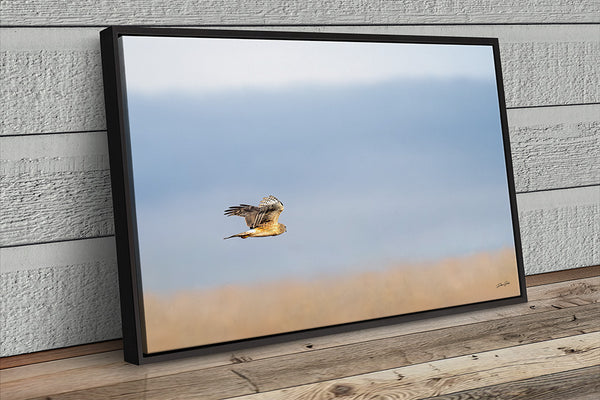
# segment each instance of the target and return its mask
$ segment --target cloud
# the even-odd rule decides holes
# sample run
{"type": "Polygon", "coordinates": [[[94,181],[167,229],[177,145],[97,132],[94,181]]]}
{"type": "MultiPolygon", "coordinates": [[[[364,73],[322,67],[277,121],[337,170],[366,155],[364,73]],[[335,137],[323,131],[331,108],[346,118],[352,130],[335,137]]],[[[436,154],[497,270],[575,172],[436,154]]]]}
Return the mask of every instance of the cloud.
{"type": "Polygon", "coordinates": [[[151,93],[170,91],[199,92],[254,88],[278,89],[285,87],[309,84],[325,85],[370,84],[408,77],[442,77],[493,78],[495,73],[491,46],[384,43],[319,42],[299,41],[202,38],[176,38],[125,36],[120,39],[124,50],[127,88],[136,92],[151,93]]]}

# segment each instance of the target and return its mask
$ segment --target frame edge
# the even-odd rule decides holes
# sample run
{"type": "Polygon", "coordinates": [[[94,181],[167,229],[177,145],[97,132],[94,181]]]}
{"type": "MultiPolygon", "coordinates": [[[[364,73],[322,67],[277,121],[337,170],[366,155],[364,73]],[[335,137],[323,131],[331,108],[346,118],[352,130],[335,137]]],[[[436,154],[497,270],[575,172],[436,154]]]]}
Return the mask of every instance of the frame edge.
{"type": "Polygon", "coordinates": [[[100,37],[105,106],[113,207],[114,218],[115,240],[117,252],[117,263],[119,282],[124,358],[126,362],[139,365],[142,360],[140,322],[136,275],[136,264],[131,256],[132,246],[130,223],[130,216],[128,210],[128,198],[126,176],[128,167],[125,163],[127,159],[126,153],[128,150],[125,146],[123,111],[123,98],[121,70],[118,41],[118,31],[114,26],[100,31],[100,37]]]}

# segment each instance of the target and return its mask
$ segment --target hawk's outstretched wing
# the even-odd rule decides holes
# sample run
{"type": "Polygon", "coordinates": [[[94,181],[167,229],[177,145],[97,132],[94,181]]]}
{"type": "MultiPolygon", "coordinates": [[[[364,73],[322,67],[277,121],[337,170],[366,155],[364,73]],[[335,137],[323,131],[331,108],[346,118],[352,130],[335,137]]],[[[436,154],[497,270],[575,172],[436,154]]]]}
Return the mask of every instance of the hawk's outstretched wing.
{"type": "Polygon", "coordinates": [[[245,204],[230,207],[225,211],[225,215],[229,216],[236,215],[244,217],[247,225],[252,229],[262,225],[268,225],[277,224],[279,216],[284,209],[283,204],[276,198],[271,195],[263,198],[260,202],[258,207],[245,204]]]}

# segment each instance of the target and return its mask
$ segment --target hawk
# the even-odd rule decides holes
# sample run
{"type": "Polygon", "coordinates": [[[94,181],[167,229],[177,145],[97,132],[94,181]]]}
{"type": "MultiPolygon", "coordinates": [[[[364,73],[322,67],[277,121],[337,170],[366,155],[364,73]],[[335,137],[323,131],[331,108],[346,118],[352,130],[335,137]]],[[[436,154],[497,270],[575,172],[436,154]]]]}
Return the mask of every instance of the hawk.
{"type": "Polygon", "coordinates": [[[271,195],[262,199],[257,207],[255,206],[244,204],[229,207],[224,213],[227,216],[233,216],[235,215],[243,217],[250,230],[224,238],[227,239],[235,237],[239,237],[243,239],[250,237],[258,237],[277,236],[287,231],[285,224],[278,223],[278,219],[281,213],[284,209],[283,203],[271,195]]]}

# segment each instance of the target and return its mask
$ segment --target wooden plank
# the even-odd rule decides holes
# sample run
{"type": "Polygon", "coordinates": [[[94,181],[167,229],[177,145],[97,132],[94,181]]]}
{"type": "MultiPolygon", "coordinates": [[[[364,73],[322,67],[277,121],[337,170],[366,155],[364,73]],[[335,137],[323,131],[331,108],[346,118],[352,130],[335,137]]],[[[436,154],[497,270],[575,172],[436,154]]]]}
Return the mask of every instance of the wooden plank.
{"type": "Polygon", "coordinates": [[[0,273],[5,273],[17,271],[36,270],[43,268],[61,267],[68,265],[80,265],[88,263],[100,262],[106,260],[112,264],[116,264],[116,250],[114,236],[109,237],[88,239],[84,240],[49,243],[27,246],[8,247],[0,248],[0,257],[2,260],[0,267],[0,273]]]}
{"type": "Polygon", "coordinates": [[[549,272],[552,266],[562,266],[557,269],[573,268],[600,264],[600,186],[589,187],[521,194],[517,196],[524,262],[527,274],[549,272]]]}
{"type": "Polygon", "coordinates": [[[106,132],[94,133],[68,134],[46,136],[44,135],[0,138],[2,142],[0,153],[0,190],[2,190],[2,207],[4,212],[0,214],[0,246],[4,246],[111,235],[114,233],[114,220],[112,208],[112,198],[106,132]]]}
{"type": "Polygon", "coordinates": [[[551,272],[526,276],[526,284],[528,288],[543,285],[554,283],[567,281],[600,276],[600,264],[595,266],[591,266],[551,272]]]}
{"type": "MultiPolygon", "coordinates": [[[[600,323],[599,304],[570,308],[516,317],[375,340],[331,348],[238,363],[232,366],[223,366],[125,382],[93,388],[89,382],[86,389],[59,394],[46,381],[36,380],[34,385],[43,385],[43,395],[55,394],[52,399],[105,398],[127,394],[133,398],[143,396],[147,399],[163,399],[175,393],[180,398],[202,397],[209,399],[248,394],[313,383],[328,379],[333,379],[415,364],[427,363],[442,359],[507,348],[582,334],[596,332],[600,323]],[[245,385],[240,385],[239,378],[244,380],[245,385]]],[[[9,393],[22,389],[20,396],[31,395],[31,385],[22,380],[4,384],[4,389],[9,393]]],[[[63,374],[54,374],[52,382],[61,382],[65,379],[63,374]]],[[[77,375],[77,371],[72,370],[66,373],[72,381],[77,375]]],[[[573,353],[568,348],[566,353],[582,354],[578,347],[573,353]]],[[[87,373],[98,373],[87,368],[87,373]]],[[[598,354],[593,352],[592,361],[598,354]]],[[[596,334],[593,339],[598,342],[596,334]]]]}
{"type": "MultiPolygon", "coordinates": [[[[3,190],[3,212],[0,218],[1,234],[0,245],[7,246],[73,239],[90,238],[114,234],[114,223],[110,185],[110,174],[108,170],[84,172],[71,170],[55,173],[22,174],[25,179],[12,181],[5,175],[0,184],[3,190]]],[[[69,166],[73,166],[72,162],[77,160],[66,160],[69,166]]]]}
{"type": "Polygon", "coordinates": [[[427,398],[432,399],[512,399],[527,395],[527,398],[536,398],[536,394],[545,399],[563,399],[572,397],[559,397],[559,393],[576,394],[578,385],[587,393],[597,391],[600,387],[597,378],[585,381],[600,371],[596,363],[600,353],[598,332],[486,352],[478,352],[474,354],[392,369],[336,380],[237,397],[238,400],[262,400],[288,398],[299,399],[328,399],[339,396],[352,399],[367,398],[399,398],[406,400],[427,398]]]}
{"type": "Polygon", "coordinates": [[[512,158],[516,189],[520,192],[580,186],[600,183],[600,169],[597,164],[600,157],[600,138],[597,134],[600,130],[600,104],[563,107],[549,107],[534,109],[516,109],[508,110],[508,116],[512,158]]]}
{"type": "MultiPolygon", "coordinates": [[[[0,95],[8,100],[2,110],[0,135],[99,130],[105,129],[104,111],[98,34],[99,28],[1,28],[2,50],[0,56],[5,67],[0,79],[0,95]]],[[[593,67],[600,55],[600,25],[587,25],[507,26],[503,25],[477,26],[374,26],[352,27],[280,27],[276,29],[366,33],[483,36],[498,37],[500,41],[507,106],[514,107],[590,103],[600,103],[600,71],[593,67]]]]}
{"type": "Polygon", "coordinates": [[[57,360],[107,352],[122,349],[122,339],[111,340],[95,343],[80,345],[57,349],[43,351],[27,354],[5,357],[0,358],[0,369],[5,369],[57,360]]]}
{"type": "Polygon", "coordinates": [[[0,300],[3,310],[0,331],[1,336],[0,355],[5,356],[121,338],[120,310],[114,237],[67,242],[10,248],[0,248],[1,269],[0,282],[0,300]]]}
{"type": "Polygon", "coordinates": [[[105,262],[95,262],[81,265],[68,265],[57,268],[43,268],[32,270],[10,272],[2,274],[0,286],[2,290],[0,297],[5,311],[2,316],[1,330],[3,339],[0,348],[0,356],[7,356],[107,340],[122,338],[118,284],[115,263],[105,262]]]}
{"type": "MultiPolygon", "coordinates": [[[[0,32],[3,44],[0,59],[4,67],[0,82],[2,86],[0,93],[6,101],[2,111],[2,121],[0,127],[0,134],[24,133],[85,131],[106,129],[101,64],[98,35],[95,31],[95,40],[84,42],[89,44],[89,48],[81,49],[81,39],[73,40],[75,49],[71,50],[53,49],[50,42],[48,48],[44,49],[15,52],[6,48],[4,43],[10,43],[11,38],[3,28],[0,32]]],[[[67,43],[70,35],[77,35],[77,32],[64,31],[67,43]]],[[[50,39],[56,35],[49,35],[50,39]]]]}
{"type": "Polygon", "coordinates": [[[600,366],[594,366],[550,374],[527,379],[459,392],[427,398],[423,400],[439,400],[474,399],[488,399],[507,400],[517,398],[538,398],[546,400],[561,400],[568,399],[572,400],[597,399],[600,395],[600,366]]]}
{"type": "MultiPolygon", "coordinates": [[[[600,279],[581,279],[576,282],[561,283],[556,285],[548,284],[542,287],[528,289],[529,300],[528,304],[522,304],[445,317],[434,318],[402,324],[315,338],[309,341],[296,341],[278,345],[268,346],[246,350],[235,355],[230,354],[218,355],[202,358],[202,366],[195,362],[195,368],[232,363],[236,360],[258,359],[285,354],[291,354],[308,350],[324,348],[358,342],[367,338],[372,339],[418,332],[462,324],[485,321],[530,313],[536,313],[561,308],[567,308],[597,302],[600,289],[600,279]]],[[[115,353],[110,363],[118,362],[123,359],[121,352],[115,353]]],[[[18,320],[12,321],[7,322],[15,325],[23,322],[18,320]]],[[[53,370],[58,370],[58,366],[54,363],[53,370]]],[[[173,368],[171,364],[167,363],[163,365],[173,368]]],[[[31,264],[26,266],[28,268],[36,264],[31,264]]],[[[119,310],[115,310],[112,315],[116,314],[119,310]]],[[[35,353],[30,355],[35,359],[35,353]]],[[[17,356],[27,358],[27,355],[17,356]]]]}
{"type": "Polygon", "coordinates": [[[593,205],[598,204],[600,197],[600,184],[582,187],[568,188],[560,190],[556,190],[522,193],[518,194],[517,202],[519,211],[524,212],[532,211],[540,209],[551,209],[575,205],[593,205]]]}
{"type": "Polygon", "coordinates": [[[466,24],[487,23],[555,23],[596,22],[600,7],[592,0],[579,1],[575,4],[566,0],[553,1],[549,0],[506,1],[500,4],[491,0],[472,0],[468,2],[440,2],[426,3],[416,0],[392,2],[349,0],[341,3],[333,0],[309,0],[301,2],[289,1],[250,0],[231,2],[220,0],[199,3],[191,0],[171,0],[168,5],[158,0],[148,0],[131,4],[106,0],[91,2],[81,0],[71,1],[66,9],[59,0],[49,0],[31,3],[25,0],[13,0],[4,6],[0,15],[5,25],[89,25],[134,24],[199,25],[213,24],[224,25],[239,25],[241,20],[246,24],[258,25],[281,24],[417,24],[462,23],[466,24]]]}

